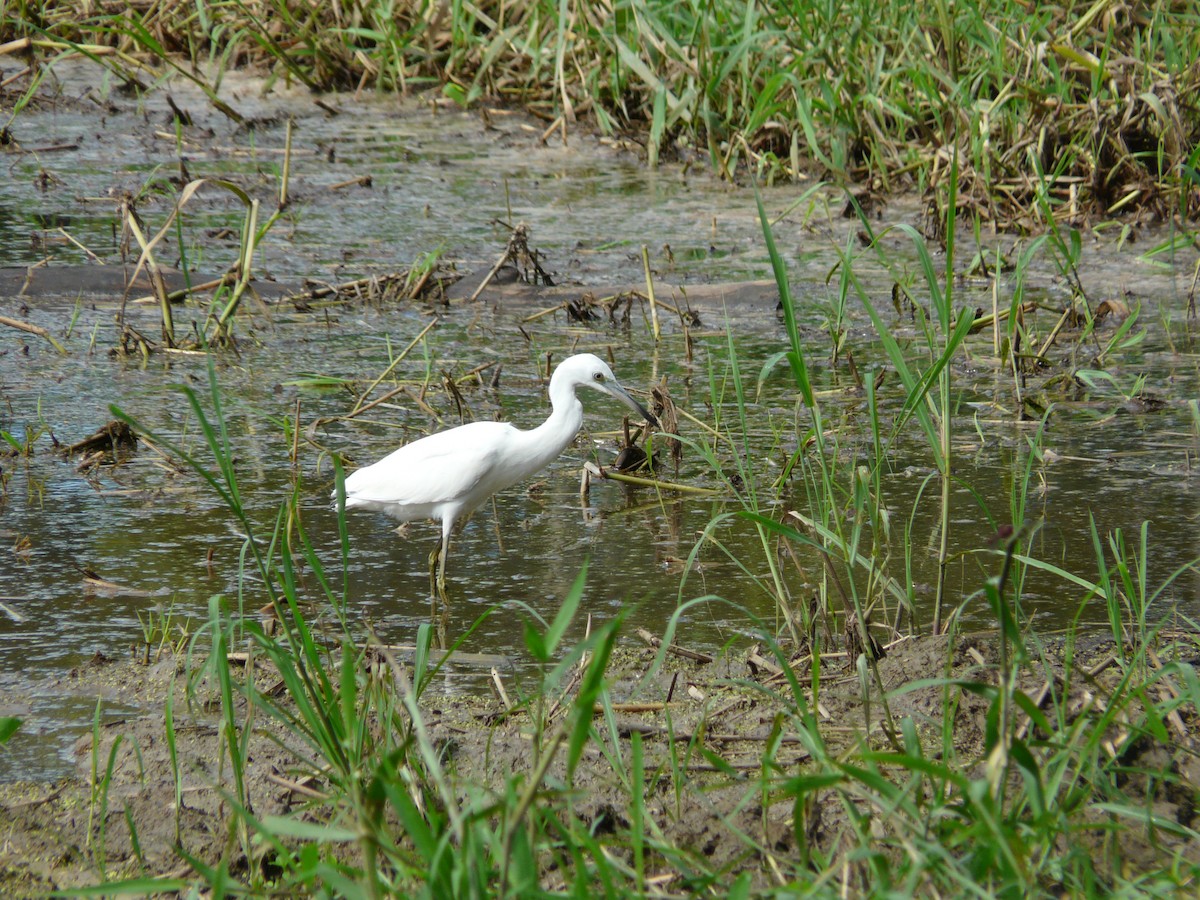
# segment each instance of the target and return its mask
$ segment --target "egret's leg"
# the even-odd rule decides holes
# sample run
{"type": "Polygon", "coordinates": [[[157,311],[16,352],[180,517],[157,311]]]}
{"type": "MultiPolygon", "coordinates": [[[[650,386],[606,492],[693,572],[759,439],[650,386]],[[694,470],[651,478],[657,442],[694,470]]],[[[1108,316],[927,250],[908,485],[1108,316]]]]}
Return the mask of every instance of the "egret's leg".
{"type": "Polygon", "coordinates": [[[445,577],[446,563],[449,552],[450,544],[450,529],[448,526],[444,531],[443,537],[440,545],[441,549],[437,578],[437,587],[438,593],[445,603],[447,601],[445,577]]]}
{"type": "Polygon", "coordinates": [[[439,649],[448,649],[447,638],[449,623],[449,600],[446,590],[445,577],[446,563],[449,552],[453,520],[447,518],[443,523],[442,535],[436,558],[436,575],[435,577],[434,557],[431,557],[431,620],[434,625],[438,644],[439,649]],[[441,608],[438,610],[439,599],[441,608]]]}
{"type": "Polygon", "coordinates": [[[440,598],[444,604],[449,602],[446,590],[446,562],[448,555],[453,521],[445,521],[443,525],[441,540],[429,558],[429,567],[431,598],[435,601],[440,598]]]}
{"type": "MultiPolygon", "coordinates": [[[[440,583],[443,577],[438,574],[445,569],[442,563],[444,543],[440,541],[429,556],[430,604],[430,621],[437,627],[441,623],[439,630],[443,630],[445,626],[444,622],[448,608],[447,602],[445,598],[444,585],[440,583]],[[439,598],[442,612],[439,615],[439,598]]],[[[439,640],[438,646],[444,648],[444,641],[439,640]]]]}
{"type": "Polygon", "coordinates": [[[430,593],[431,598],[435,598],[438,594],[437,585],[437,575],[442,545],[440,541],[429,555],[429,571],[430,593]]]}
{"type": "Polygon", "coordinates": [[[442,540],[440,547],[441,551],[436,582],[437,597],[441,602],[440,624],[443,629],[448,629],[450,603],[446,589],[445,570],[450,547],[451,532],[453,527],[453,522],[449,521],[444,524],[442,540]]]}

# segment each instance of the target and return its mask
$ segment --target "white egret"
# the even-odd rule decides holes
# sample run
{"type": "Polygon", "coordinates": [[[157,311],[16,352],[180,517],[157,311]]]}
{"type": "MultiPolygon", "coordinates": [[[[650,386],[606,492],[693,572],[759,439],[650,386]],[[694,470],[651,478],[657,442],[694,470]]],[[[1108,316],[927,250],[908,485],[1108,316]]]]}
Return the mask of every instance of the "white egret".
{"type": "Polygon", "coordinates": [[[356,470],[345,479],[345,507],[380,511],[402,522],[431,519],[441,521],[441,539],[430,559],[431,590],[445,599],[445,572],[452,531],[489,497],[525,479],[554,460],[575,437],[583,423],[583,410],[575,389],[587,387],[602,391],[624,402],[655,426],[657,420],[620,385],[608,365],[591,353],[568,357],[555,369],[548,388],[552,413],[542,425],[525,432],[508,423],[485,421],[469,423],[425,437],[404,446],[374,464],[356,470]]]}

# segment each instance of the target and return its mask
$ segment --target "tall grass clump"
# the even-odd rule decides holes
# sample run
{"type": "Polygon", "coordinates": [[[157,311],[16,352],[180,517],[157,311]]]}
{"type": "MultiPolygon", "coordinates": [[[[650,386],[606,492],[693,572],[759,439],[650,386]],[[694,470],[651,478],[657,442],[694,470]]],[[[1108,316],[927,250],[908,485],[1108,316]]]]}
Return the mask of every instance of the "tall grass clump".
{"type": "MultiPolygon", "coordinates": [[[[805,885],[828,886],[837,871],[840,885],[871,895],[978,892],[982,896],[1041,896],[1192,889],[1198,876],[1195,821],[1173,821],[1154,805],[1176,788],[1193,800],[1198,788],[1181,773],[1174,748],[1196,722],[1191,634],[1166,627],[1174,611],[1163,601],[1179,577],[1196,572],[1197,561],[1185,564],[1151,588],[1149,524],[1132,536],[1091,530],[1096,575],[1039,559],[1032,551],[1039,526],[1030,509],[1031,488],[1051,407],[1043,410],[1013,451],[1007,498],[984,496],[954,459],[954,428],[963,426],[954,374],[978,320],[956,297],[957,170],[952,161],[938,208],[947,211],[940,229],[945,264],[936,266],[925,237],[905,225],[894,229],[911,239],[918,278],[910,279],[880,252],[879,259],[896,274],[894,319],[863,287],[853,269],[859,254],[851,241],[840,258],[831,324],[852,295],[862,301],[876,345],[850,347],[837,327],[829,328],[832,361],[852,352],[860,362],[873,354],[899,381],[898,393],[884,379],[858,378],[859,436],[829,411],[838,392],[814,387],[813,346],[802,343],[796,303],[761,200],[759,209],[783,313],[786,348],[766,359],[760,380],[783,370],[796,397],[796,449],[775,488],[797,483],[781,514],[748,486],[736,485],[739,514],[792,549],[818,574],[799,589],[816,588],[810,619],[793,599],[794,579],[777,581],[781,616],[803,623],[801,640],[777,626],[765,639],[780,672],[763,691],[794,711],[788,726],[813,751],[800,772],[771,782],[775,802],[790,802],[805,885]],[[1022,602],[1025,579],[1033,569],[1051,575],[1080,613],[1102,603],[1108,616],[1107,654],[1097,662],[1078,649],[1090,641],[1081,628],[1050,636],[1036,631],[1022,602]],[[859,724],[848,739],[810,714],[837,674],[860,692],[859,724]],[[897,503],[884,488],[884,477],[914,457],[929,465],[903,529],[893,526],[897,503]],[[957,531],[963,496],[996,534],[989,547],[975,548],[957,531]],[[911,589],[921,548],[932,555],[938,578],[931,605],[919,604],[911,589]],[[964,579],[961,592],[946,574],[949,560],[973,557],[981,574],[976,590],[964,579]],[[928,653],[923,678],[888,659],[885,634],[905,653],[928,653]],[[962,634],[959,614],[970,605],[987,611],[992,628],[980,637],[962,634]],[[1175,849],[1149,861],[1139,848],[1168,834],[1175,849]],[[834,837],[815,838],[833,807],[844,813],[834,837]],[[880,618],[889,607],[907,617],[880,618]],[[937,698],[915,707],[913,697],[937,698]]],[[[1023,315],[1025,272],[1035,254],[1046,249],[1069,268],[1070,243],[1049,238],[1034,240],[1022,251],[1012,304],[996,319],[994,348],[1014,382],[1016,420],[1028,418],[1022,390],[1029,368],[1020,348],[1052,346],[1023,315]]],[[[725,452],[738,445],[737,427],[746,426],[745,398],[735,391],[738,409],[725,452]]],[[[1061,353],[1073,368],[1076,348],[1093,334],[1085,322],[1061,353]]],[[[1118,348],[1138,338],[1131,322],[1098,347],[1118,348]]],[[[869,253],[877,253],[883,236],[860,214],[869,253]]],[[[700,540],[720,547],[724,515],[715,518],[700,540]]],[[[738,560],[747,570],[774,571],[775,547],[764,562],[738,560]]],[[[729,376],[736,380],[741,366],[730,346],[729,376]]]]}
{"type": "MultiPolygon", "coordinates": [[[[841,432],[828,424],[806,358],[786,270],[760,199],[759,211],[783,311],[788,348],[766,364],[767,368],[785,358],[808,426],[797,433],[798,448],[785,470],[784,479],[798,474],[804,487],[805,508],[791,511],[790,518],[804,527],[802,532],[778,522],[772,526],[780,536],[816,547],[823,572],[821,607],[839,606],[848,623],[860,623],[855,645],[870,649],[872,639],[866,628],[873,611],[889,612],[889,597],[896,602],[890,619],[899,626],[902,617],[921,628],[911,590],[913,535],[906,532],[903,544],[906,577],[901,581],[889,573],[893,516],[882,494],[882,477],[892,469],[891,455],[910,422],[916,422],[934,468],[916,495],[918,505],[933,482],[937,496],[936,536],[938,579],[930,629],[941,633],[946,602],[946,571],[951,549],[952,432],[955,404],[950,365],[974,322],[972,313],[954,310],[954,217],[945,226],[947,247],[945,271],[938,273],[923,238],[908,225],[896,226],[913,240],[930,301],[928,306],[912,303],[917,335],[924,345],[922,359],[916,362],[862,288],[853,268],[854,257],[848,246],[841,258],[835,310],[843,310],[851,293],[861,297],[889,363],[900,378],[904,392],[902,405],[888,426],[884,423],[875,381],[855,374],[865,395],[870,449],[850,465],[841,432]]],[[[836,360],[843,347],[842,329],[831,332],[832,358],[836,360]]],[[[947,206],[955,209],[953,196],[947,206]]]]}
{"type": "MultiPolygon", "coordinates": [[[[194,637],[189,655],[197,661],[194,672],[217,687],[230,817],[230,846],[247,862],[269,857],[280,884],[297,889],[319,882],[368,896],[380,896],[391,879],[407,877],[413,861],[396,847],[382,814],[391,805],[403,818],[423,799],[404,790],[392,797],[380,787],[383,775],[398,785],[396,769],[431,749],[423,744],[416,697],[428,672],[419,653],[413,681],[401,667],[373,664],[366,641],[353,635],[345,601],[345,581],[330,579],[304,528],[295,497],[282,507],[266,540],[261,539],[242,498],[216,378],[210,362],[210,413],[193,390],[183,389],[214,461],[208,464],[159,437],[163,447],[195,471],[217,493],[243,535],[241,588],[235,606],[219,595],[211,599],[207,626],[194,637]],[[250,742],[261,721],[280,729],[299,766],[323,783],[327,800],[301,817],[256,815],[261,799],[253,796],[246,775],[250,742]],[[320,589],[322,615],[313,623],[303,611],[297,569],[301,562],[320,589]],[[255,617],[246,614],[247,592],[260,589],[268,595],[279,627],[269,635],[255,617]],[[264,691],[255,674],[262,668],[282,682],[282,694],[264,691]],[[237,647],[250,651],[244,674],[233,670],[230,653],[237,647]],[[336,848],[352,848],[350,863],[336,848]]],[[[228,859],[214,870],[180,848],[198,870],[228,879],[228,859]]],[[[250,880],[242,889],[264,889],[262,867],[249,864],[250,880]]],[[[342,518],[340,541],[343,567],[350,547],[342,518]]],[[[426,787],[437,792],[436,769],[426,787]]],[[[114,407],[114,413],[140,428],[135,421],[114,407]]]]}
{"type": "Polygon", "coordinates": [[[563,133],[586,119],[604,132],[638,130],[651,162],[692,147],[706,153],[714,170],[731,177],[744,167],[767,179],[815,176],[883,191],[930,188],[957,154],[963,184],[959,202],[993,222],[1024,231],[1042,218],[1038,197],[1050,187],[1058,220],[1194,217],[1200,209],[1195,188],[1197,165],[1200,14],[1193,6],[1161,0],[1134,8],[1093,4],[1034,7],[1011,0],[996,4],[765,3],[623,0],[604,6],[543,0],[523,4],[357,1],[315,5],[288,0],[174,2],[121,8],[25,1],[7,6],[0,41],[18,40],[39,59],[85,52],[133,86],[143,86],[135,56],[199,81],[228,115],[238,115],[216,95],[224,72],[248,64],[317,90],[375,87],[391,91],[433,88],[463,104],[489,99],[522,105],[563,133]]]}

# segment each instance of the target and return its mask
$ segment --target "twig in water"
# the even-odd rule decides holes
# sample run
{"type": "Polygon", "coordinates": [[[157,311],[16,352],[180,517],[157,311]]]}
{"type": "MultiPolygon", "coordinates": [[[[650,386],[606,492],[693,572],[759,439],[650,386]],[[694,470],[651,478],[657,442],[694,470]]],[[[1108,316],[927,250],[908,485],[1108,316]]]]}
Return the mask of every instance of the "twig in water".
{"type": "Polygon", "coordinates": [[[512,705],[504,687],[500,674],[494,666],[491,670],[491,680],[506,711],[511,711],[512,705]]]}
{"type": "Polygon", "coordinates": [[[615,471],[611,468],[607,469],[602,468],[589,461],[584,466],[592,476],[640,486],[651,487],[662,490],[669,490],[686,493],[698,493],[703,494],[720,493],[719,489],[675,483],[653,479],[638,477],[615,471]]]}
{"type": "Polygon", "coordinates": [[[429,323],[401,352],[391,363],[371,384],[359,397],[351,414],[359,412],[366,398],[395,368],[408,354],[428,333],[440,320],[436,315],[429,323]]]}
{"type": "MultiPolygon", "coordinates": [[[[667,652],[681,657],[706,664],[714,662],[714,656],[680,647],[671,643],[667,648],[667,652]]],[[[658,648],[662,646],[662,640],[644,628],[638,628],[636,634],[651,647],[658,648]]]]}
{"type": "Polygon", "coordinates": [[[65,354],[65,350],[45,328],[22,321],[4,316],[0,316],[0,324],[30,333],[36,335],[45,339],[49,342],[61,353],[65,354]]]}
{"type": "Polygon", "coordinates": [[[642,245],[642,259],[651,314],[653,336],[656,343],[660,340],[660,330],[652,274],[650,269],[647,245],[642,245]]]}

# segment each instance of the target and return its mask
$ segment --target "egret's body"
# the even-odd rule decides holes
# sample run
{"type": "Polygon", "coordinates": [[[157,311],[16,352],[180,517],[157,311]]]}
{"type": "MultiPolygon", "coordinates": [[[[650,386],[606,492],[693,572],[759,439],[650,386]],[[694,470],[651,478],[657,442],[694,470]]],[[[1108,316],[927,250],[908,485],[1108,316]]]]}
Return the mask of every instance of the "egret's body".
{"type": "MultiPolygon", "coordinates": [[[[400,448],[376,463],[353,472],[345,480],[346,507],[380,511],[402,522],[432,519],[441,521],[441,538],[436,555],[436,590],[444,596],[446,562],[453,528],[492,495],[523,480],[553,461],[576,436],[583,423],[583,409],[575,389],[588,386],[620,399],[654,424],[654,418],[620,386],[607,364],[592,354],[580,354],[564,360],[555,370],[548,389],[553,413],[539,427],[526,431],[502,422],[474,422],[431,435],[400,448]]],[[[431,556],[431,581],[435,558],[431,556]]]]}

